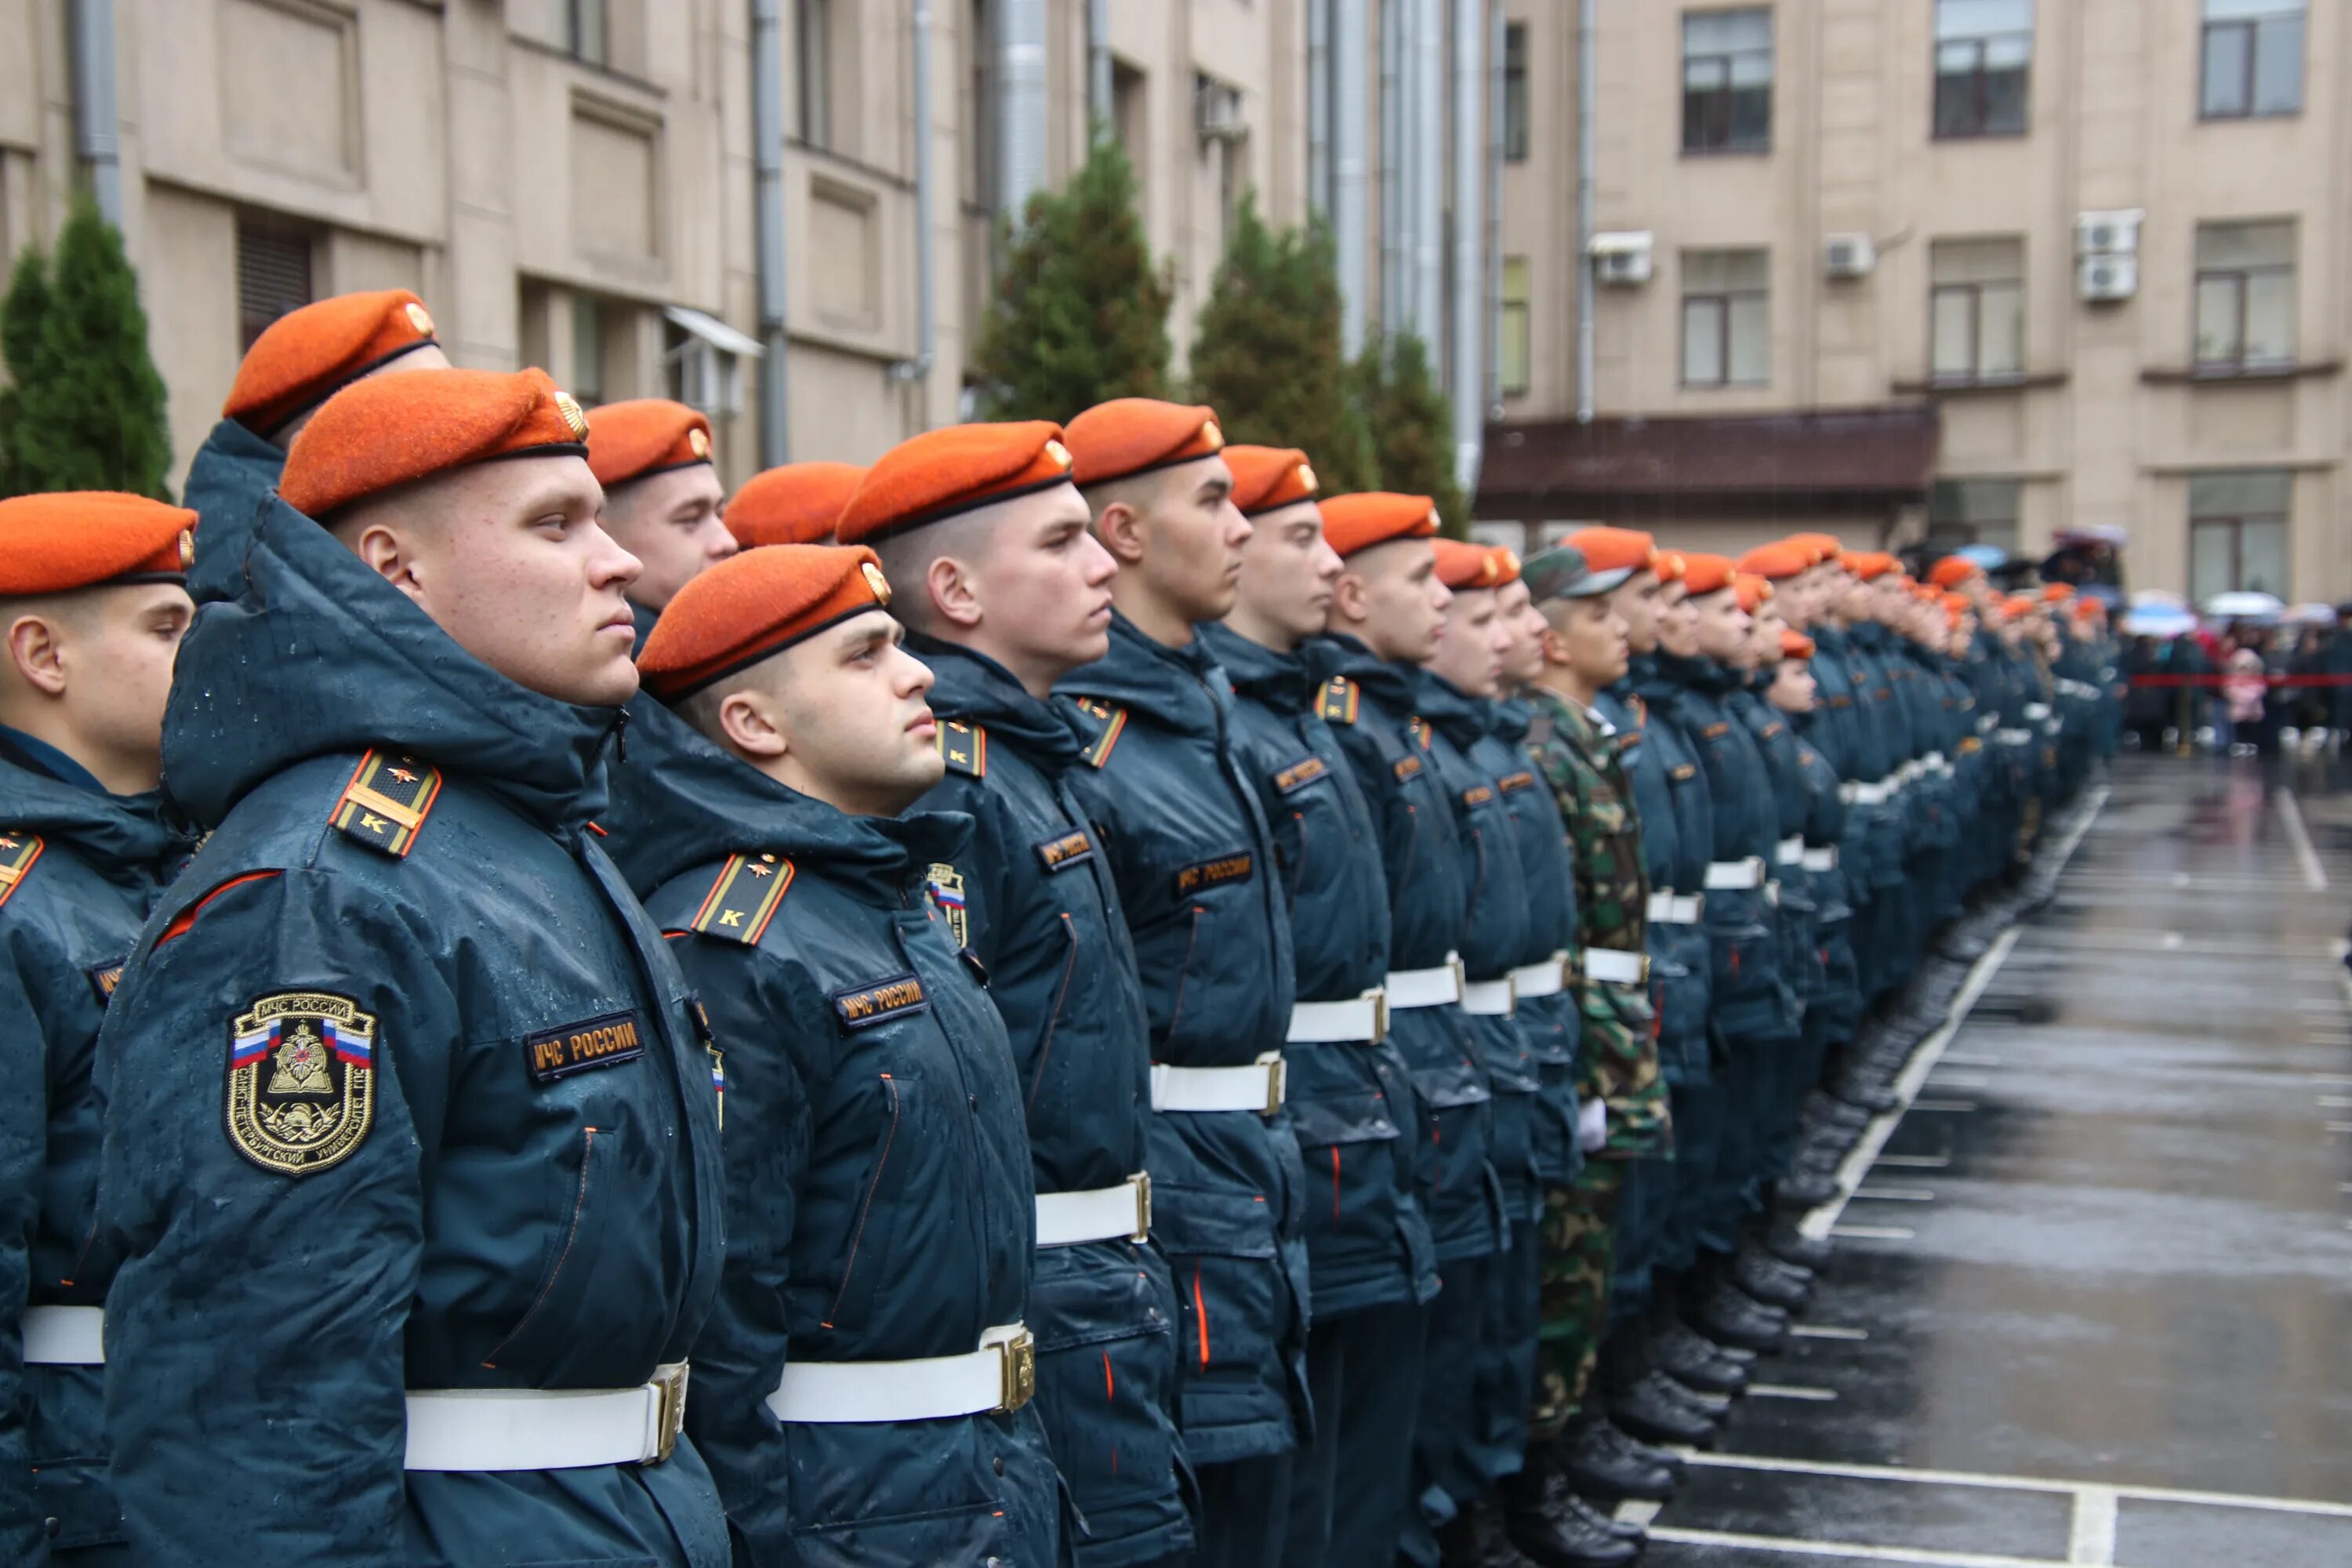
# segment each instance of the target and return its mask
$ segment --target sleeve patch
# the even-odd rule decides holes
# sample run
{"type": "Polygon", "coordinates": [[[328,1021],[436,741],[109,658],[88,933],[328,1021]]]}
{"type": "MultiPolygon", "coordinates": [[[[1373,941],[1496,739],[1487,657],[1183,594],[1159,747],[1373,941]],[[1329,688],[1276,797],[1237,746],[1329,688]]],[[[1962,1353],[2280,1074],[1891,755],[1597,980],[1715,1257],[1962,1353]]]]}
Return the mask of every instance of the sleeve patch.
{"type": "Polygon", "coordinates": [[[1705,727],[1701,731],[1702,738],[1709,740],[1719,738],[1728,733],[1729,726],[1727,722],[1720,721],[1705,727]]]}
{"type": "Polygon", "coordinates": [[[390,756],[372,749],[364,754],[330,816],[332,826],[352,838],[392,858],[405,858],[440,791],[442,777],[436,769],[405,755],[390,756]]]}
{"type": "Polygon", "coordinates": [[[930,863],[927,872],[927,885],[933,900],[947,922],[958,949],[969,946],[969,911],[965,879],[950,863],[930,863]]]}
{"type": "Polygon", "coordinates": [[[919,978],[910,972],[866,985],[852,987],[831,994],[829,999],[843,1027],[854,1031],[877,1026],[893,1019],[929,1010],[929,1003],[919,978]]]}
{"type": "Polygon", "coordinates": [[[977,778],[985,777],[987,736],[983,727],[955,721],[942,721],[938,727],[936,742],[949,773],[977,778]]]}
{"type": "Polygon", "coordinates": [[[1286,795],[1327,775],[1329,770],[1321,757],[1311,754],[1276,771],[1272,778],[1277,794],[1286,795]]]}
{"type": "Polygon", "coordinates": [[[1696,764],[1686,763],[1673,767],[1669,773],[1669,778],[1675,782],[1686,782],[1696,777],[1697,771],[1696,764]]]}
{"type": "Polygon", "coordinates": [[[1536,775],[1530,771],[1519,771],[1505,776],[1496,781],[1496,786],[1503,794],[1507,795],[1533,787],[1536,783],[1536,775]]]}
{"type": "Polygon", "coordinates": [[[1423,760],[1417,755],[1408,755],[1399,759],[1391,764],[1392,774],[1398,783],[1402,784],[1419,775],[1423,770],[1423,760]]]}
{"type": "Polygon", "coordinates": [[[1247,851],[1183,867],[1174,876],[1174,894],[1180,899],[1223,884],[1247,880],[1254,873],[1254,856],[1247,851]]]}
{"type": "Polygon", "coordinates": [[[1488,804],[1496,798],[1496,792],[1491,786],[1480,784],[1462,792],[1460,799],[1465,807],[1474,808],[1488,804]]]}
{"type": "Polygon", "coordinates": [[[352,999],[327,992],[290,991],[264,994],[231,1021],[225,1118],[230,1141],[239,1154],[266,1172],[306,1177],[331,1168],[357,1151],[373,1125],[377,1018],[359,1009],[352,999]]]}
{"type": "Polygon", "coordinates": [[[15,830],[0,829],[0,905],[5,905],[44,851],[45,842],[39,836],[15,830]]]}
{"type": "Polygon", "coordinates": [[[1051,875],[1094,858],[1095,847],[1088,833],[1081,829],[1036,844],[1034,847],[1044,870],[1051,875]]]}
{"type": "Polygon", "coordinates": [[[100,1006],[105,1007],[119,986],[128,962],[128,955],[88,967],[85,972],[100,1006]]]}
{"type": "Polygon", "coordinates": [[[1356,683],[1343,676],[1335,676],[1321,688],[1318,704],[1318,715],[1327,722],[1338,724],[1352,724],[1357,721],[1360,700],[1360,689],[1356,683]]]}
{"type": "Polygon", "coordinates": [[[638,1014],[628,1011],[605,1015],[526,1036],[524,1045],[526,1068],[534,1081],[544,1086],[582,1071],[613,1066],[641,1058],[646,1051],[638,1014]]]}
{"type": "Polygon", "coordinates": [[[772,853],[730,855],[689,925],[690,931],[754,945],[760,941],[794,876],[793,863],[772,853]]]}

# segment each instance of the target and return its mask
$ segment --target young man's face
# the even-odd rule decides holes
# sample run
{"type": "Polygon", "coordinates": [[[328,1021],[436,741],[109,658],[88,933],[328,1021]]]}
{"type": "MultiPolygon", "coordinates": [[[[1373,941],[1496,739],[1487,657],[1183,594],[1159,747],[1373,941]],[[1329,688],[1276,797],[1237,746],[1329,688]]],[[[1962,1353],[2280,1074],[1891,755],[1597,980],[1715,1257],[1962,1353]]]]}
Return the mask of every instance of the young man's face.
{"type": "Polygon", "coordinates": [[[1144,515],[1145,550],[1136,568],[1163,601],[1193,623],[1221,619],[1234,607],[1242,571],[1244,547],[1252,536],[1252,525],[1231,502],[1232,476],[1221,456],[1180,464],[1160,475],[1144,515]]]}
{"type": "Polygon", "coordinates": [[[1697,621],[1697,610],[1684,584],[1678,582],[1664,584],[1660,597],[1657,627],[1657,647],[1673,657],[1687,658],[1700,657],[1697,621]]]}
{"type": "Polygon", "coordinates": [[[1506,636],[1500,682],[1506,689],[1517,690],[1535,681],[1544,668],[1544,638],[1549,627],[1542,612],[1535,607],[1525,582],[1512,582],[1496,590],[1498,622],[1506,636]]]}
{"type": "Polygon", "coordinates": [[[1274,632],[1292,647],[1324,631],[1329,617],[1336,583],[1342,571],[1342,562],[1325,539],[1321,513],[1313,500],[1304,500],[1251,519],[1253,532],[1243,549],[1235,606],[1253,625],[1274,632]]]}
{"type": "Polygon", "coordinates": [[[1662,586],[1654,573],[1644,569],[1634,574],[1607,596],[1615,613],[1624,625],[1630,651],[1638,655],[1654,652],[1658,645],[1658,626],[1662,605],[1662,586]]]}
{"type": "Polygon", "coordinates": [[[1767,693],[1769,701],[1780,710],[1794,714],[1810,713],[1815,710],[1816,686],[1807,660],[1787,658],[1779,661],[1767,693]]]}
{"type": "Polygon", "coordinates": [[[1779,661],[1781,635],[1787,626],[1778,609],[1776,600],[1761,603],[1752,616],[1745,650],[1739,662],[1742,668],[1761,670],[1779,661]]]}
{"type": "Polygon", "coordinates": [[[969,568],[970,586],[992,645],[1013,664],[1057,676],[1102,658],[1108,651],[1113,605],[1108,588],[1119,567],[1089,529],[1090,515],[1085,500],[1072,486],[1059,486],[1003,504],[1005,512],[973,550],[969,568]]]}
{"type": "Polygon", "coordinates": [[[633,602],[652,610],[663,610],[678,590],[700,572],[737,552],[738,543],[720,520],[723,492],[712,465],[697,463],[623,484],[607,492],[602,522],[616,542],[640,560],[641,571],[628,595],[633,602]]]}
{"type": "Polygon", "coordinates": [[[1374,544],[1346,560],[1339,590],[1355,608],[1349,628],[1383,660],[1418,664],[1426,663],[1435,655],[1454,595],[1436,576],[1434,546],[1428,539],[1404,539],[1374,544]]]}
{"type": "Polygon", "coordinates": [[[1696,624],[1696,640],[1700,656],[1727,664],[1736,664],[1745,648],[1751,618],[1739,607],[1736,593],[1728,587],[1694,597],[1692,604],[1696,624]]]}
{"type": "Polygon", "coordinates": [[[1623,678],[1629,666],[1630,646],[1627,625],[1618,606],[1623,587],[1610,594],[1563,601],[1551,618],[1554,655],[1562,658],[1580,680],[1597,689],[1623,678]]]}
{"type": "Polygon", "coordinates": [[[0,618],[0,646],[17,665],[17,679],[46,692],[58,704],[70,731],[89,755],[129,766],[124,772],[161,776],[161,734],[177,649],[194,612],[187,591],[173,583],[110,585],[22,602],[17,611],[0,618]]]}
{"type": "Polygon", "coordinates": [[[796,643],[758,668],[767,678],[750,685],[762,719],[782,741],[782,763],[775,771],[784,783],[856,815],[896,816],[940,781],[945,765],[936,744],[937,724],[926,700],[935,678],[929,668],[902,648],[903,628],[878,607],[796,643]]]}
{"type": "Polygon", "coordinates": [[[1483,699],[1496,695],[1509,635],[1502,621],[1496,590],[1456,590],[1444,614],[1444,630],[1428,667],[1468,697],[1483,699]]]}

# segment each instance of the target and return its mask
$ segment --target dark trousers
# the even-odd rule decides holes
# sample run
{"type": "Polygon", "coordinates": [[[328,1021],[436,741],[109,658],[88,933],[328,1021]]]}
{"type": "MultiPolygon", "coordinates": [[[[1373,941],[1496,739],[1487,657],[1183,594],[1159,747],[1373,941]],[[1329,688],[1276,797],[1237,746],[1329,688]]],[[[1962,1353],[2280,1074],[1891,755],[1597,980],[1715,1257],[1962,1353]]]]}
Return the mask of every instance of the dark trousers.
{"type": "Polygon", "coordinates": [[[1672,1206],[1654,1266],[1670,1273],[1685,1272],[1697,1258],[1708,1195],[1722,1150],[1725,1118],[1725,1065],[1717,1062],[1708,1084],[1682,1086],[1672,1093],[1672,1112],[1676,1142],[1672,1206]]]}
{"type": "Polygon", "coordinates": [[[1308,1375],[1316,1418],[1316,1440],[1295,1455],[1283,1568],[1349,1568],[1357,1563],[1384,1565],[1393,1561],[1406,1502],[1412,1439],[1421,1389],[1427,1310],[1415,1304],[1370,1308],[1314,1324],[1307,1343],[1308,1375]]]}
{"type": "Polygon", "coordinates": [[[1196,1472],[1202,1506],[1196,1546],[1190,1568],[1280,1568],[1286,1528],[1294,1455],[1288,1453],[1199,1468],[1196,1472]]]}
{"type": "MultiPolygon", "coordinates": [[[[1613,1275],[1609,1297],[1608,1327],[1644,1315],[1653,1300],[1653,1276],[1672,1210],[1677,1154],[1627,1161],[1620,1191],[1613,1275]]],[[[1677,1121],[1675,1136],[1678,1146],[1683,1133],[1677,1121]]]]}
{"type": "MultiPolygon", "coordinates": [[[[1496,1257],[1488,1288],[1485,1327],[1476,1370],[1476,1387],[1466,1450],[1468,1464],[1486,1489],[1522,1468],[1528,1436],[1528,1414],[1535,1384],[1543,1258],[1537,1220],[1527,1218],[1513,1221],[1508,1250],[1496,1257]]],[[[1605,1268],[1600,1284],[1605,1289],[1605,1268]]]]}
{"type": "Polygon", "coordinates": [[[1442,1263],[1442,1291],[1427,1311],[1423,1382],[1412,1446],[1411,1494],[1416,1503],[1401,1530],[1400,1554],[1415,1563],[1436,1562],[1435,1531],[1483,1489],[1483,1483],[1468,1465],[1466,1451],[1475,1404],[1475,1364],[1486,1322],[1486,1301],[1499,1258],[1493,1256],[1442,1263]]]}

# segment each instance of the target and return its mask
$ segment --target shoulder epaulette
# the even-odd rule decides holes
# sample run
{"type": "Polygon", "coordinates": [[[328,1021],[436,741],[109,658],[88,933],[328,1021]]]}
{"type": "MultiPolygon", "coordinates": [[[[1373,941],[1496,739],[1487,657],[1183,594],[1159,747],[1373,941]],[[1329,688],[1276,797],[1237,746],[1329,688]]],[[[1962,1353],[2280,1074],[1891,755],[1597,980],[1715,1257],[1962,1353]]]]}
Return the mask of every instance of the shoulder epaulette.
{"type": "Polygon", "coordinates": [[[983,727],[957,721],[941,721],[937,728],[936,742],[949,773],[976,778],[984,777],[986,773],[987,735],[983,727]]]}
{"type": "Polygon", "coordinates": [[[1077,699],[1077,706],[1098,723],[1098,731],[1084,751],[1084,759],[1087,764],[1098,770],[1106,766],[1126,726],[1129,712],[1125,707],[1091,699],[1077,699]]]}
{"type": "Polygon", "coordinates": [[[371,750],[364,754],[331,814],[331,825],[355,840],[392,858],[404,858],[409,852],[436,800],[443,780],[437,769],[410,757],[371,750]]]}
{"type": "Polygon", "coordinates": [[[1357,721],[1360,703],[1360,687],[1345,676],[1334,676],[1320,689],[1318,706],[1318,717],[1329,723],[1352,724],[1357,721]]]}
{"type": "Polygon", "coordinates": [[[689,929],[700,934],[731,940],[749,945],[759,942],[794,876],[794,863],[771,853],[732,855],[728,858],[689,924],[689,929]]]}
{"type": "Polygon", "coordinates": [[[5,905],[43,852],[44,841],[39,836],[20,831],[0,828],[0,905],[5,905]]]}

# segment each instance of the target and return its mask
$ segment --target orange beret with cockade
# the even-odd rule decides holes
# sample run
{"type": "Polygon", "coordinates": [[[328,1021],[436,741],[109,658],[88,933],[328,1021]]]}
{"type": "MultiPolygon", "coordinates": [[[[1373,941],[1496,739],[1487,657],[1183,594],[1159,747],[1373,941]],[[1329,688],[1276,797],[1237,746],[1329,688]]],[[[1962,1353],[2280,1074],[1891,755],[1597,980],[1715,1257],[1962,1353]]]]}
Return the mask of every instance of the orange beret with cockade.
{"type": "Polygon", "coordinates": [[[0,500],[0,596],[47,595],[109,584],[181,580],[193,561],[194,511],[122,492],[40,492],[0,500]]]}
{"type": "Polygon", "coordinates": [[[1763,545],[1751,550],[1738,561],[1738,570],[1777,583],[1795,577],[1817,563],[1819,557],[1811,548],[1794,539],[1763,545]]]}
{"type": "Polygon", "coordinates": [[[1651,568],[1661,584],[1682,583],[1685,577],[1687,557],[1679,551],[1664,550],[1655,552],[1651,568]]]}
{"type": "Polygon", "coordinates": [[[1737,599],[1742,610],[1752,615],[1772,596],[1774,591],[1770,583],[1761,575],[1743,571],[1735,571],[1734,587],[1737,599]]]}
{"type": "Polygon", "coordinates": [[[415,294],[403,289],[341,295],[307,305],[280,317],[263,331],[243,358],[222,414],[265,437],[354,380],[410,352],[436,342],[432,318],[415,294]]]}
{"type": "Polygon", "coordinates": [[[2076,599],[2071,607],[2075,617],[2082,620],[2103,618],[2108,614],[2105,605],[2099,599],[2085,595],[2076,599]]]}
{"type": "Polygon", "coordinates": [[[1871,582],[1896,568],[1895,559],[1891,553],[1881,552],[1849,552],[1843,554],[1842,563],[1848,571],[1863,582],[1871,582]]]}
{"type": "Polygon", "coordinates": [[[1785,542],[1798,545],[1814,552],[1817,562],[1835,563],[1843,555],[1844,550],[1842,542],[1836,536],[1816,532],[1791,535],[1785,542]]]}
{"type": "Polygon", "coordinates": [[[874,551],[862,546],[776,545],[744,550],[694,576],[670,601],[641,649],[637,663],[645,687],[666,702],[688,696],[854,616],[887,606],[891,594],[874,551]]]}
{"type": "Polygon", "coordinates": [[[1651,569],[1657,554],[1653,535],[1645,531],[1606,526],[1595,526],[1572,532],[1559,542],[1579,550],[1585,557],[1589,570],[1597,574],[1619,570],[1636,571],[1651,569]]]}
{"type": "Polygon", "coordinates": [[[1502,564],[1489,547],[1450,539],[1440,539],[1435,542],[1436,574],[1444,586],[1458,592],[1496,589],[1505,582],[1502,564]]]}
{"type": "Polygon", "coordinates": [[[668,470],[711,462],[711,429],[707,416],[685,405],[667,399],[647,398],[600,405],[595,413],[587,458],[598,481],[607,489],[668,470]]]}
{"type": "Polygon", "coordinates": [[[1966,557],[1955,554],[1946,556],[1937,562],[1928,574],[1928,582],[1939,589],[1952,589],[1971,579],[1984,575],[1983,567],[1966,557]]]}
{"type": "Polygon", "coordinates": [[[1816,654],[1816,645],[1809,636],[1785,627],[1780,634],[1780,657],[1784,659],[1810,660],[1816,654]]]}
{"type": "Polygon", "coordinates": [[[1687,593],[1695,597],[1734,587],[1736,565],[1728,557],[1712,552],[1686,552],[1683,553],[1683,578],[1687,593]]]}
{"type": "Polygon", "coordinates": [[[1106,483],[1218,455],[1226,444],[1213,410],[1204,405],[1185,405],[1148,398],[1132,397],[1111,400],[1083,412],[1069,422],[1065,438],[1076,460],[1075,480],[1083,488],[1106,483]]]}
{"type": "Polygon", "coordinates": [[[539,369],[513,373],[456,369],[429,375],[384,377],[358,382],[331,396],[294,439],[279,483],[280,495],[293,508],[320,521],[352,501],[488,459],[523,457],[586,457],[589,422],[577,403],[539,369]]]}
{"type": "Polygon", "coordinates": [[[1298,450],[1244,445],[1228,446],[1223,454],[1233,475],[1232,502],[1244,517],[1254,517],[1316,499],[1317,479],[1305,453],[1298,450]]]}
{"type": "Polygon", "coordinates": [[[1433,500],[1430,497],[1390,492],[1361,492],[1322,500],[1319,505],[1325,522],[1325,539],[1343,560],[1369,547],[1395,541],[1435,536],[1440,523],[1433,500]]]}
{"type": "Polygon", "coordinates": [[[2042,592],[2042,596],[2045,602],[2057,603],[2074,596],[2076,590],[2072,584],[2062,583],[2052,583],[2045,585],[2042,592]]]}
{"type": "Polygon", "coordinates": [[[862,543],[943,521],[984,506],[1040,491],[1071,481],[1075,463],[1061,427],[1048,421],[969,424],[940,428],[914,437],[888,451],[869,468],[837,517],[833,532],[841,545],[862,543]]]}
{"type": "Polygon", "coordinates": [[[837,518],[869,470],[860,466],[828,461],[810,461],[766,469],[746,481],[723,508],[722,521],[743,549],[776,544],[811,544],[830,542],[837,518]]]}
{"type": "Polygon", "coordinates": [[[1496,571],[1495,585],[1498,587],[1520,581],[1522,574],[1522,563],[1517,552],[1505,546],[1488,546],[1488,550],[1495,562],[1496,571]]]}

